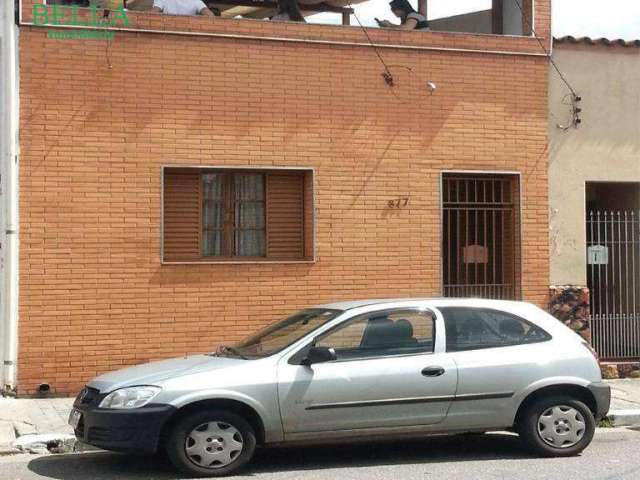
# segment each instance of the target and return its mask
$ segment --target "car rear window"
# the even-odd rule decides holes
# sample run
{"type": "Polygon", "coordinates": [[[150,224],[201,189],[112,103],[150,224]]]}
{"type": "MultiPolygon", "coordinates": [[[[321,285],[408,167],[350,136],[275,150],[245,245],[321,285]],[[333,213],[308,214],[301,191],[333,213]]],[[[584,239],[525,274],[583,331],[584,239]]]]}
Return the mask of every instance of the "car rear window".
{"type": "Polygon", "coordinates": [[[552,337],[541,328],[515,315],[498,310],[463,307],[441,307],[440,310],[444,316],[446,335],[446,349],[450,352],[501,347],[542,342],[548,340],[552,337]]]}

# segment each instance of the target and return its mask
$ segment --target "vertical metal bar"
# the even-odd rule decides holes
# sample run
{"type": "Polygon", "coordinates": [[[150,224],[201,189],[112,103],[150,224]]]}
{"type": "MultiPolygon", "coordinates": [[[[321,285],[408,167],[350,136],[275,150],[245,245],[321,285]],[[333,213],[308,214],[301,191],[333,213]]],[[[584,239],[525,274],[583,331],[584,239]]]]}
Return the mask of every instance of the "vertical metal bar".
{"type": "Polygon", "coordinates": [[[635,348],[634,353],[634,357],[640,357],[640,313],[638,309],[636,297],[637,293],[640,289],[640,283],[636,273],[640,273],[640,269],[636,270],[637,263],[636,251],[640,252],[640,223],[636,217],[635,213],[632,209],[630,212],[630,223],[631,227],[630,244],[631,255],[630,261],[631,265],[629,273],[631,277],[631,286],[630,307],[633,317],[634,334],[633,341],[635,348]],[[636,223],[638,227],[638,232],[636,236],[636,223]]]}
{"type": "MultiPolygon", "coordinates": [[[[610,314],[609,307],[609,294],[608,287],[609,289],[608,280],[608,271],[609,263],[611,259],[608,257],[608,262],[604,268],[605,277],[604,282],[605,308],[605,312],[604,312],[607,316],[610,314]]],[[[604,245],[607,249],[608,252],[609,248],[607,230],[607,213],[606,209],[603,213],[603,235],[604,245]]]]}
{"type": "MultiPolygon", "coordinates": [[[[465,238],[464,245],[463,249],[469,245],[469,209],[464,210],[465,218],[465,238]]],[[[463,260],[465,276],[465,296],[468,296],[469,284],[469,268],[468,263],[464,262],[464,254],[463,256],[463,260]]],[[[468,192],[468,180],[465,184],[465,194],[467,201],[469,197],[468,192]]]]}
{"type": "MultiPolygon", "coordinates": [[[[602,325],[602,311],[603,313],[602,304],[602,265],[598,263],[597,268],[598,275],[597,278],[598,283],[597,287],[598,291],[598,305],[599,329],[602,325]]],[[[600,213],[599,209],[596,213],[596,218],[597,244],[601,246],[601,232],[600,213]]],[[[600,329],[600,340],[604,339],[604,327],[600,329]]],[[[604,342],[602,342],[601,347],[602,351],[598,353],[604,356],[604,342]]]]}
{"type": "Polygon", "coordinates": [[[629,304],[629,288],[630,284],[628,276],[629,257],[628,246],[629,235],[628,228],[628,211],[623,211],[624,217],[624,260],[625,270],[624,275],[625,279],[624,283],[625,293],[625,312],[630,313],[629,304]]]}
{"type": "Polygon", "coordinates": [[[516,196],[519,191],[520,186],[515,179],[511,179],[508,192],[510,205],[512,205],[511,210],[511,227],[512,231],[511,248],[511,265],[512,289],[512,299],[517,300],[521,300],[520,295],[516,296],[518,278],[516,278],[516,253],[518,246],[515,240],[519,238],[517,231],[517,215],[515,207],[516,203],[516,196]],[[516,184],[518,189],[516,193],[516,184]]]}
{"type": "Polygon", "coordinates": [[[633,297],[634,313],[636,320],[636,333],[637,331],[636,343],[638,350],[638,354],[640,357],[640,307],[636,302],[636,295],[640,290],[640,214],[640,210],[638,210],[637,215],[632,211],[632,218],[635,230],[637,230],[637,234],[633,235],[634,242],[633,245],[633,270],[632,272],[634,280],[634,295],[633,297]],[[638,257],[635,256],[638,251],[638,257]]]}
{"type": "Polygon", "coordinates": [[[442,251],[441,255],[442,261],[442,278],[443,292],[446,298],[446,291],[448,282],[447,273],[449,270],[449,263],[450,256],[449,252],[450,248],[448,247],[450,239],[447,237],[449,216],[449,209],[442,207],[442,251]]]}
{"type": "MultiPolygon", "coordinates": [[[[631,247],[632,255],[632,279],[633,283],[632,290],[633,299],[632,303],[636,335],[635,339],[636,351],[636,355],[640,355],[640,326],[639,322],[640,318],[640,313],[637,308],[636,301],[636,291],[640,286],[640,282],[636,276],[636,237],[638,240],[638,247],[640,247],[640,215],[638,218],[638,232],[637,238],[635,232],[636,228],[636,220],[633,209],[631,213],[632,229],[632,243],[631,247]]],[[[639,272],[640,274],[640,267],[639,272]]]]}
{"type": "Polygon", "coordinates": [[[446,292],[448,281],[450,282],[449,272],[450,266],[451,254],[450,244],[451,238],[448,234],[449,230],[450,215],[450,211],[447,207],[447,203],[449,196],[449,184],[446,177],[442,176],[442,202],[441,206],[442,212],[442,223],[443,221],[442,230],[442,256],[443,262],[442,275],[443,295],[447,296],[446,292]],[[448,228],[445,230],[445,225],[448,228]]]}
{"type": "Polygon", "coordinates": [[[622,287],[624,290],[624,299],[621,300],[624,302],[625,320],[625,342],[626,346],[625,353],[627,357],[630,357],[632,353],[631,336],[633,330],[630,324],[629,295],[628,267],[629,263],[628,258],[628,237],[627,212],[626,210],[622,212],[622,218],[624,222],[624,229],[623,227],[624,235],[623,239],[624,247],[624,272],[620,272],[622,276],[624,273],[624,280],[622,287]]]}
{"type": "Polygon", "coordinates": [[[621,220],[622,216],[620,211],[616,212],[617,238],[617,249],[618,269],[618,282],[617,286],[616,291],[618,298],[618,308],[620,313],[624,312],[623,311],[622,286],[622,247],[621,224],[621,220]]]}
{"type": "MultiPolygon", "coordinates": [[[[594,282],[593,265],[589,261],[589,249],[593,244],[593,210],[587,213],[587,284],[591,289],[591,303],[593,304],[595,299],[594,296],[594,282]]],[[[596,323],[594,320],[594,312],[592,307],[590,312],[591,316],[591,338],[594,345],[597,344],[595,340],[597,336],[596,327],[596,323]]]]}
{"type": "Polygon", "coordinates": [[[452,274],[452,263],[453,259],[452,250],[452,243],[453,239],[452,230],[452,216],[453,212],[451,209],[447,209],[446,211],[448,223],[447,226],[447,232],[448,236],[447,240],[448,258],[447,276],[448,275],[447,281],[447,285],[451,285],[453,283],[452,274]]]}
{"type": "Polygon", "coordinates": [[[461,211],[456,211],[456,284],[459,285],[461,281],[461,268],[462,254],[460,246],[460,242],[461,228],[460,223],[461,211]]]}
{"type": "Polygon", "coordinates": [[[485,249],[487,256],[487,261],[483,263],[482,267],[484,275],[484,296],[487,298],[492,298],[491,288],[488,282],[487,275],[488,264],[489,258],[488,253],[489,255],[487,236],[487,220],[488,210],[487,210],[489,203],[487,200],[487,185],[490,183],[491,179],[485,179],[482,184],[482,188],[483,192],[482,197],[485,208],[483,211],[483,224],[484,232],[483,245],[485,249]]]}
{"type": "MultiPolygon", "coordinates": [[[[474,285],[473,289],[474,291],[473,296],[482,296],[478,287],[478,273],[479,263],[475,260],[473,264],[474,270],[474,285]]],[[[479,245],[478,238],[478,220],[479,212],[478,208],[473,209],[474,217],[474,234],[473,245],[479,245]]],[[[476,205],[479,203],[478,188],[478,179],[474,179],[474,184],[473,201],[476,205]]]]}
{"type": "Polygon", "coordinates": [[[615,341],[615,353],[616,357],[619,357],[619,344],[620,346],[619,337],[619,323],[617,317],[617,308],[615,295],[616,289],[616,280],[615,263],[616,259],[615,244],[615,235],[614,212],[610,211],[610,215],[609,219],[610,229],[611,259],[611,303],[614,321],[615,341]]]}
{"type": "Polygon", "coordinates": [[[482,200],[485,205],[489,204],[491,202],[488,202],[486,197],[487,185],[487,184],[492,181],[489,179],[485,179],[482,183],[482,187],[483,193],[482,200]]]}
{"type": "Polygon", "coordinates": [[[496,241],[495,243],[496,235],[496,211],[492,209],[491,213],[492,217],[492,238],[491,251],[492,273],[492,277],[491,281],[494,286],[493,289],[494,289],[493,296],[498,299],[497,290],[496,269],[496,241]]]}
{"type": "Polygon", "coordinates": [[[501,273],[500,277],[500,282],[502,285],[502,294],[499,298],[504,298],[504,291],[506,287],[507,282],[505,277],[504,266],[505,263],[504,258],[504,224],[505,210],[500,210],[500,267],[501,273]]]}
{"type": "Polygon", "coordinates": [[[489,287],[488,277],[487,273],[488,267],[488,260],[489,262],[488,253],[487,228],[487,220],[488,212],[485,208],[482,213],[483,217],[483,235],[482,244],[485,249],[483,253],[486,253],[487,258],[486,259],[487,261],[482,263],[483,273],[483,280],[485,287],[485,297],[491,298],[491,293],[487,290],[489,287]]]}
{"type": "MultiPolygon", "coordinates": [[[[613,293],[617,296],[619,317],[618,331],[619,355],[624,357],[624,339],[625,337],[624,320],[622,309],[622,280],[621,273],[622,269],[621,256],[621,234],[620,215],[620,211],[617,211],[615,224],[617,227],[617,241],[614,246],[617,246],[617,251],[616,255],[618,262],[618,280],[613,293]]],[[[612,218],[614,213],[612,212],[612,218]]],[[[615,264],[613,266],[615,269],[615,264]]]]}
{"type": "MultiPolygon", "coordinates": [[[[473,278],[474,276],[473,282],[474,286],[473,289],[474,291],[473,296],[479,296],[479,290],[477,286],[478,282],[478,268],[479,264],[476,260],[478,259],[474,257],[473,268],[473,278]]],[[[479,212],[476,208],[473,212],[474,221],[473,230],[474,232],[473,245],[478,245],[478,220],[479,212]]]]}

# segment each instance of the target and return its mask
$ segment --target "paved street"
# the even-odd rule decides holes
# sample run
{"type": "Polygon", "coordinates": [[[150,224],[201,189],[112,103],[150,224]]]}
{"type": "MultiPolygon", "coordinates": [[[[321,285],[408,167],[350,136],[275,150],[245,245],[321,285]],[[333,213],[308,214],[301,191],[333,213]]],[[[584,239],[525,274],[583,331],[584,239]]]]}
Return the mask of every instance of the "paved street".
{"type": "MultiPolygon", "coordinates": [[[[309,449],[282,449],[261,451],[252,468],[234,479],[294,480],[337,479],[431,479],[436,480],[467,479],[480,480],[484,479],[607,480],[637,480],[640,476],[640,432],[626,429],[599,429],[592,445],[579,457],[564,459],[546,459],[530,457],[520,449],[518,437],[508,434],[493,434],[482,436],[439,437],[421,441],[386,443],[346,447],[328,447],[309,449]]],[[[81,454],[50,456],[19,455],[0,457],[0,478],[7,480],[52,479],[67,480],[175,480],[179,478],[164,460],[97,452],[81,454]]]]}

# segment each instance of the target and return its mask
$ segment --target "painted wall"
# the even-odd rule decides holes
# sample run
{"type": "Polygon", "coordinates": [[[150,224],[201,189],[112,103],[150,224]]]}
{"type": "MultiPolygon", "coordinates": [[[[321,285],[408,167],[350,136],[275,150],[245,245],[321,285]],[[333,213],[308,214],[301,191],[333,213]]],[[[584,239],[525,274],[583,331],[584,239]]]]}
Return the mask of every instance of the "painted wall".
{"type": "Polygon", "coordinates": [[[557,285],[586,285],[585,182],[601,181],[618,182],[640,182],[640,58],[640,48],[631,47],[558,43],[554,48],[554,58],[569,81],[581,97],[582,123],[578,129],[561,130],[556,124],[568,124],[570,117],[570,108],[562,103],[569,92],[554,70],[550,68],[549,106],[550,110],[549,127],[550,142],[549,163],[551,283],[557,285]]]}

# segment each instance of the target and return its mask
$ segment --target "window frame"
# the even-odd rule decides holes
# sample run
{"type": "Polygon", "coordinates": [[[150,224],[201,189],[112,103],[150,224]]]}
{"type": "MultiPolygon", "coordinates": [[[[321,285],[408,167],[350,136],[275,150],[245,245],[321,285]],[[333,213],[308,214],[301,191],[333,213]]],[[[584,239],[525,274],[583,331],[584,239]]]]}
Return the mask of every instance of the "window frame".
{"type": "Polygon", "coordinates": [[[432,347],[431,351],[427,351],[379,355],[374,355],[352,358],[337,359],[325,363],[341,363],[367,360],[382,360],[392,358],[411,357],[421,355],[432,355],[436,353],[437,335],[438,334],[437,327],[438,319],[436,311],[432,308],[428,307],[410,307],[398,307],[382,310],[378,310],[357,314],[325,330],[314,336],[312,340],[301,348],[289,358],[288,364],[299,364],[306,354],[309,349],[315,346],[319,340],[340,329],[348,327],[349,324],[356,322],[367,316],[376,316],[389,315],[400,312],[412,311],[419,313],[427,313],[431,315],[432,321],[432,347]]]}
{"type": "MultiPolygon", "coordinates": [[[[160,169],[160,197],[159,201],[160,217],[160,239],[159,246],[160,264],[166,265],[235,264],[313,264],[317,262],[317,235],[316,204],[317,200],[316,183],[316,168],[307,166],[222,165],[174,164],[163,164],[160,169]],[[202,256],[202,245],[200,245],[200,257],[196,259],[182,260],[167,260],[165,256],[165,177],[168,171],[175,169],[186,170],[196,170],[201,173],[212,173],[218,171],[224,173],[258,173],[264,175],[265,179],[264,189],[265,203],[265,248],[268,248],[268,214],[267,210],[268,182],[266,178],[269,173],[284,173],[291,172],[309,176],[310,198],[309,235],[308,240],[311,245],[311,255],[306,257],[297,259],[239,256],[202,256]]],[[[200,231],[198,242],[201,243],[203,234],[202,210],[203,198],[199,202],[200,231]]],[[[202,177],[199,181],[202,189],[202,177]]],[[[305,201],[307,195],[303,193],[305,201]]]]}
{"type": "Polygon", "coordinates": [[[439,312],[442,316],[443,326],[445,333],[445,353],[453,354],[454,353],[467,352],[500,348],[519,346],[533,345],[547,342],[553,339],[553,337],[548,331],[532,322],[514,313],[494,308],[484,307],[479,308],[466,306],[447,305],[437,307],[439,312]],[[496,313],[508,316],[540,331],[544,334],[545,339],[522,343],[514,343],[498,345],[490,345],[466,349],[460,350],[449,350],[446,341],[447,330],[446,309],[454,308],[485,312],[491,314],[495,314],[496,313]]]}

